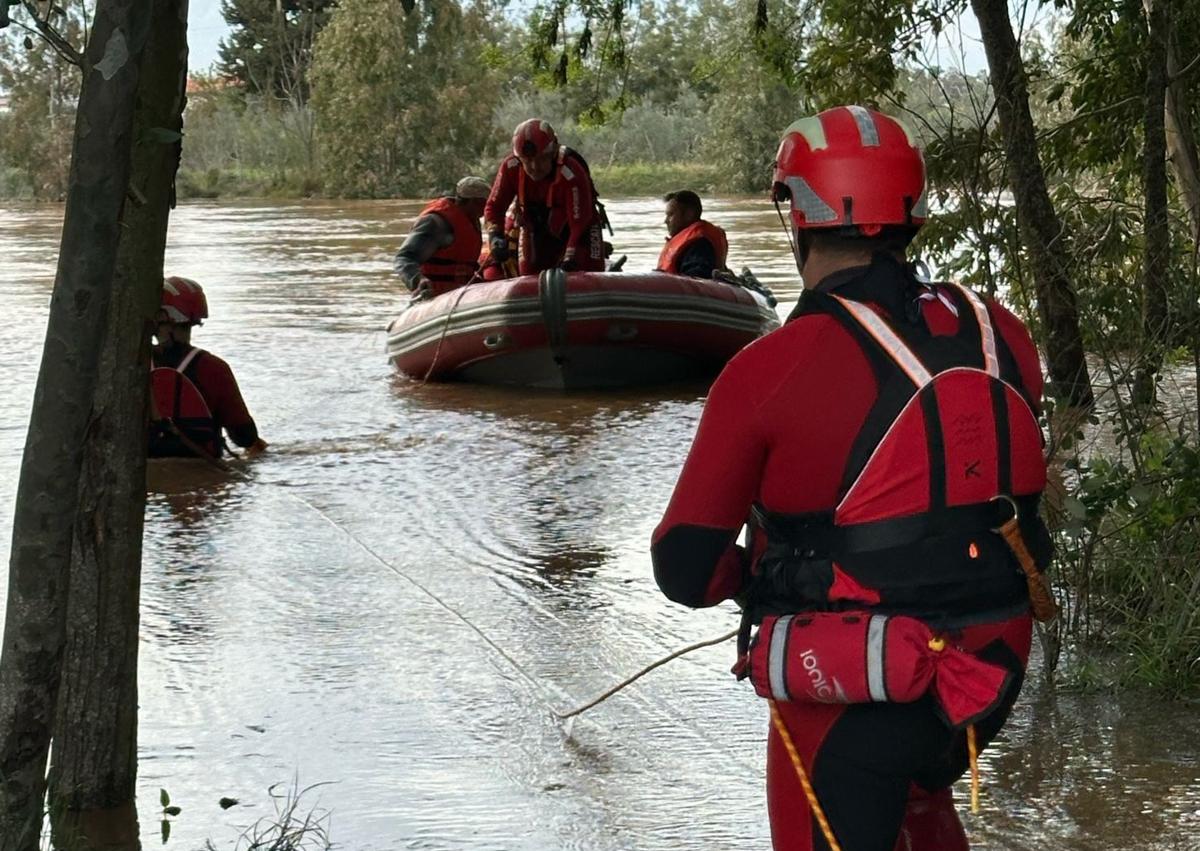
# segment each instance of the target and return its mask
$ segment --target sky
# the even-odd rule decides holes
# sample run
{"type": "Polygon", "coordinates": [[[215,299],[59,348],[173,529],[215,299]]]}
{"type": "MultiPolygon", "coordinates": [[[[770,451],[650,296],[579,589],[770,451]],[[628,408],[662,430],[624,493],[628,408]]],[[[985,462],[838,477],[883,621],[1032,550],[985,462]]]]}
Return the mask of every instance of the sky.
{"type": "Polygon", "coordinates": [[[194,71],[206,70],[218,59],[218,43],[229,31],[221,14],[221,0],[192,0],[189,4],[189,66],[194,71]]]}

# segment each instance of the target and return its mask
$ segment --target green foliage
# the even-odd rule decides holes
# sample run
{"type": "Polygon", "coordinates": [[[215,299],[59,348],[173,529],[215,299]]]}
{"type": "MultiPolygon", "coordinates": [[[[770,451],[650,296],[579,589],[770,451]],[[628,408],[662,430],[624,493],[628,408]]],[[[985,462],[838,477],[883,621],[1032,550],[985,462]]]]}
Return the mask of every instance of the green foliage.
{"type": "Polygon", "coordinates": [[[1063,503],[1059,547],[1059,573],[1072,591],[1066,616],[1068,637],[1100,669],[1107,684],[1147,686],[1175,693],[1194,691],[1200,676],[1200,456],[1192,436],[1159,428],[1136,435],[1118,432],[1115,439],[1126,444],[1127,451],[1118,455],[1100,454],[1068,465],[1077,485],[1063,503]]]}
{"type": "Polygon", "coordinates": [[[391,195],[419,195],[447,188],[497,140],[490,121],[496,93],[479,63],[484,23],[477,9],[463,12],[453,0],[426,0],[407,15],[392,0],[346,0],[317,41],[312,76],[314,90],[312,102],[318,122],[322,170],[329,190],[352,197],[383,197],[391,195]]]}
{"type": "Polygon", "coordinates": [[[190,95],[185,115],[183,157],[178,183],[181,197],[217,197],[221,195],[312,195],[321,188],[316,159],[315,119],[311,107],[250,95],[218,78],[193,78],[196,90],[190,95]]]}
{"type": "Polygon", "coordinates": [[[308,78],[316,36],[329,20],[338,0],[222,0],[222,14],[231,31],[219,46],[221,75],[240,81],[248,94],[284,99],[296,104],[305,103],[310,95],[308,78]]]}
{"type": "MultiPolygon", "coordinates": [[[[19,35],[15,26],[0,33],[0,90],[9,96],[9,112],[0,114],[0,184],[0,194],[6,187],[15,195],[30,195],[35,198],[57,200],[65,197],[72,145],[74,110],[81,79],[78,69],[62,61],[44,41],[19,35]]],[[[76,48],[82,50],[85,21],[72,3],[70,11],[57,16],[55,23],[65,38],[76,48]]]]}
{"type": "Polygon", "coordinates": [[[722,188],[724,175],[712,163],[701,162],[650,163],[644,162],[635,162],[603,167],[594,167],[592,171],[598,186],[602,186],[609,195],[662,195],[669,189],[688,188],[703,193],[722,188]]]}

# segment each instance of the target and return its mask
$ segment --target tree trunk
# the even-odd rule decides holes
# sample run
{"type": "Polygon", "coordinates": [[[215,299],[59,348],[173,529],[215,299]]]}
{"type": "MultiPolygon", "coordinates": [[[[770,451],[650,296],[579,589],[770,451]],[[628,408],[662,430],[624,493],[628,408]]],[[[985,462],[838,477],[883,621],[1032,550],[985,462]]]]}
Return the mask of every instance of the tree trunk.
{"type": "Polygon", "coordinates": [[[150,36],[142,56],[133,127],[134,139],[129,203],[124,216],[106,338],[100,361],[101,373],[92,408],[92,425],[85,444],[72,558],[67,633],[50,776],[50,795],[56,847],[110,847],[121,842],[112,835],[77,836],[96,823],[96,811],[127,814],[124,819],[99,820],[109,827],[128,827],[136,843],[137,666],[140,576],[145,488],[150,330],[161,299],[165,242],[180,148],[177,135],[181,130],[187,67],[187,0],[153,0],[150,36]]]}
{"type": "Polygon", "coordinates": [[[1167,70],[1169,84],[1166,95],[1166,114],[1165,118],[1167,147],[1184,204],[1187,211],[1194,241],[1193,250],[1200,251],[1200,154],[1191,122],[1192,111],[1190,93],[1185,81],[1177,77],[1183,69],[1178,56],[1178,48],[1174,25],[1170,25],[1171,33],[1168,39],[1167,70]]]}
{"type": "Polygon", "coordinates": [[[1154,402],[1156,377],[1161,368],[1168,334],[1167,278],[1170,261],[1170,236],[1168,208],[1165,121],[1167,92],[1168,40],[1170,28],[1170,0],[1144,0],[1148,33],[1147,41],[1145,95],[1143,123],[1144,255],[1142,269],[1142,349],[1134,383],[1134,401],[1141,407],[1154,402]]]}
{"type": "Polygon", "coordinates": [[[148,29],[148,0],[99,0],[84,62],[84,73],[77,113],[71,171],[56,280],[16,497],[10,565],[7,610],[0,671],[0,851],[36,851],[39,845],[47,755],[55,712],[66,625],[66,609],[73,530],[84,440],[87,435],[120,231],[120,219],[129,179],[133,103],[138,79],[138,65],[148,29]]]}
{"type": "Polygon", "coordinates": [[[1064,230],[1047,191],[1029,104],[1024,66],[1010,21],[1007,0],[970,0],[981,29],[1007,160],[1007,170],[1014,195],[1022,240],[1028,253],[1045,337],[1045,349],[1054,392],[1072,406],[1091,406],[1093,395],[1080,332],[1075,293],[1071,278],[1071,261],[1064,240],[1064,230]]]}

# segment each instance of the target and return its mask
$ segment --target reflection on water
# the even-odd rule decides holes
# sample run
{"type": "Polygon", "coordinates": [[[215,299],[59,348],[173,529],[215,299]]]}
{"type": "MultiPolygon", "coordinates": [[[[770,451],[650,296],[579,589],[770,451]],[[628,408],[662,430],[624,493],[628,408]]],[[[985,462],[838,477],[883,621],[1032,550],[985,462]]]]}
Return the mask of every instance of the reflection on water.
{"type": "MultiPolygon", "coordinates": [[[[769,844],[763,790],[764,706],[727,676],[731,647],[708,648],[665,667],[564,729],[548,711],[579,704],[670,649],[729,630],[737,621],[729,606],[695,614],[664,602],[653,585],[645,549],[698,420],[704,388],[689,385],[626,393],[555,395],[459,385],[425,385],[393,375],[385,361],[383,327],[403,301],[389,261],[419,203],[201,204],[182,207],[172,220],[167,269],[202,280],[213,315],[195,339],[231,362],[271,451],[248,466],[249,481],[178,461],[152,464],[143,579],[140,714],[141,812],[154,814],[160,785],[184,808],[171,833],[174,848],[231,847],[239,829],[274,811],[266,789],[276,783],[329,781],[311,800],[333,811],[332,834],[342,847],[380,849],[760,849],[769,844]],[[419,581],[503,648],[519,669],[404,577],[419,581]],[[226,812],[216,802],[225,795],[243,802],[226,812]]],[[[1192,848],[1200,821],[1200,743],[1191,708],[1129,698],[1038,697],[1032,688],[1000,744],[984,756],[984,813],[967,821],[978,846],[996,848],[1192,848]]],[[[0,536],[9,541],[14,490],[57,248],[59,207],[0,208],[0,303],[9,321],[0,326],[0,536]]],[[[732,263],[751,267],[785,299],[796,294],[787,245],[772,209],[758,200],[706,200],[712,218],[729,229],[732,263]]],[[[662,243],[661,204],[652,198],[609,203],[627,269],[651,268],[662,243]]]]}

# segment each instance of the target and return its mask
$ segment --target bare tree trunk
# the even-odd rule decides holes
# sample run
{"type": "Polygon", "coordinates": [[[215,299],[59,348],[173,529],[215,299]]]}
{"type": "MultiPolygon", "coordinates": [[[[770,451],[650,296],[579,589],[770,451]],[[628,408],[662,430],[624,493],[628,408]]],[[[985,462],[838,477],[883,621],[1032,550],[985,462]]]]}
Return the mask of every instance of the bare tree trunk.
{"type": "Polygon", "coordinates": [[[1007,158],[1007,170],[1014,195],[1022,240],[1029,255],[1039,311],[1046,335],[1045,347],[1050,375],[1057,394],[1073,406],[1091,406],[1093,395],[1081,337],[1075,293],[1071,277],[1071,260],[1064,239],[1065,233],[1046,188],[1029,102],[1024,67],[1010,19],[1007,0],[970,0],[979,22],[1007,158]]]}
{"type": "Polygon", "coordinates": [[[1192,229],[1195,250],[1200,251],[1200,152],[1191,122],[1192,114],[1190,92],[1184,80],[1178,76],[1182,71],[1175,32],[1176,28],[1172,23],[1168,42],[1167,71],[1169,84],[1166,95],[1166,114],[1165,118],[1167,145],[1176,178],[1192,229]]]}
{"type": "Polygon", "coordinates": [[[1170,30],[1170,0],[1143,0],[1148,30],[1143,128],[1144,250],[1142,273],[1142,350],[1134,381],[1134,401],[1141,407],[1154,402],[1156,377],[1162,366],[1169,323],[1167,293],[1167,278],[1170,260],[1170,235],[1168,209],[1165,120],[1167,96],[1168,39],[1170,30]]]}
{"type": "Polygon", "coordinates": [[[148,0],[99,0],[94,25],[85,54],[83,80],[77,112],[71,172],[56,281],[20,475],[14,515],[7,608],[0,673],[0,851],[35,851],[39,845],[47,755],[56,706],[65,633],[70,560],[83,444],[87,434],[119,238],[121,215],[129,179],[133,103],[139,75],[138,65],[149,25],[148,0]]]}
{"type": "Polygon", "coordinates": [[[135,112],[130,199],[123,222],[107,334],[100,361],[101,374],[92,409],[93,425],[86,441],[75,523],[67,633],[50,776],[50,795],[56,848],[136,847],[137,668],[140,578],[145,487],[150,331],[161,297],[164,251],[178,157],[187,68],[187,0],[152,0],[151,34],[142,57],[135,112]]]}

